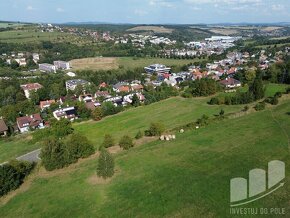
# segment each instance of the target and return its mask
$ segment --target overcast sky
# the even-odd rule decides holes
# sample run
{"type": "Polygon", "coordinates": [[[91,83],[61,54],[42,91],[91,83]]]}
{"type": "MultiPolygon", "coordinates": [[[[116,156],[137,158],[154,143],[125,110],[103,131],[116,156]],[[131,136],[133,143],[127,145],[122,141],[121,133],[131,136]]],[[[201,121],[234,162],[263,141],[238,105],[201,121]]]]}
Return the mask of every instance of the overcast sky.
{"type": "Polygon", "coordinates": [[[162,24],[169,23],[184,24],[229,22],[233,23],[246,22],[257,22],[261,23],[274,22],[290,22],[290,0],[0,0],[0,20],[13,21],[38,22],[60,23],[67,22],[79,22],[96,21],[101,22],[124,23],[162,24]]]}

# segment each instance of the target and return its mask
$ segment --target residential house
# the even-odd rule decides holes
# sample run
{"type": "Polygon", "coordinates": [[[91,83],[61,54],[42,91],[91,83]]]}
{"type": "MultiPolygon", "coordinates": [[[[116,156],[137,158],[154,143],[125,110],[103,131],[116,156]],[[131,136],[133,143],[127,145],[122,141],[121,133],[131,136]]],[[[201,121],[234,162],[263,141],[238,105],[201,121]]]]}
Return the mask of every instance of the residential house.
{"type": "Polygon", "coordinates": [[[55,103],[55,100],[48,100],[44,101],[40,101],[40,106],[41,110],[43,110],[50,107],[51,105],[51,104],[55,103]]]}
{"type": "Polygon", "coordinates": [[[90,94],[83,94],[85,95],[80,95],[79,98],[80,103],[81,102],[86,102],[84,103],[90,102],[94,102],[93,96],[90,94]]]}
{"type": "Polygon", "coordinates": [[[40,59],[40,57],[38,53],[34,53],[32,54],[33,60],[36,64],[37,62],[38,64],[38,62],[40,59]]]}
{"type": "Polygon", "coordinates": [[[89,85],[91,84],[87,81],[82,79],[73,79],[75,80],[70,80],[66,81],[66,89],[69,90],[73,91],[75,90],[77,86],[81,86],[84,87],[88,85],[89,85]]]}
{"type": "Polygon", "coordinates": [[[50,72],[48,73],[52,72],[56,73],[57,68],[55,68],[57,67],[51,64],[43,63],[44,64],[39,64],[39,70],[45,72],[50,72]]]}
{"type": "Polygon", "coordinates": [[[131,84],[131,87],[132,91],[139,91],[137,92],[143,91],[144,88],[143,85],[139,84],[131,84]]]}
{"type": "Polygon", "coordinates": [[[106,88],[108,85],[104,82],[100,84],[99,87],[100,88],[106,88]]]}
{"type": "Polygon", "coordinates": [[[107,99],[105,98],[110,98],[111,96],[108,91],[97,91],[95,94],[95,98],[100,98],[101,97],[107,99]]]}
{"type": "Polygon", "coordinates": [[[20,65],[18,66],[26,66],[27,62],[26,64],[26,59],[24,58],[18,58],[14,60],[20,65]]]}
{"type": "Polygon", "coordinates": [[[0,119],[0,136],[7,136],[8,130],[8,128],[6,124],[3,119],[0,119]]]}
{"type": "Polygon", "coordinates": [[[192,73],[193,77],[194,80],[199,79],[201,79],[207,77],[208,73],[209,72],[201,72],[198,70],[197,70],[192,73]]]}
{"type": "Polygon", "coordinates": [[[96,108],[101,106],[102,105],[98,102],[86,102],[85,104],[86,108],[90,110],[94,110],[96,108]]]}
{"type": "Polygon", "coordinates": [[[40,115],[41,114],[33,114],[33,115],[21,117],[17,118],[17,124],[18,128],[21,133],[27,132],[31,129],[41,129],[45,127],[43,121],[43,120],[40,115]]]}
{"type": "Polygon", "coordinates": [[[54,62],[54,67],[55,65],[57,69],[67,70],[70,69],[70,63],[69,62],[61,61],[54,61],[53,64],[54,62]]]}
{"type": "Polygon", "coordinates": [[[220,80],[220,84],[227,88],[236,88],[241,87],[242,83],[241,85],[241,82],[233,78],[227,78],[225,79],[221,81],[220,80]]]}
{"type": "Polygon", "coordinates": [[[122,82],[120,82],[118,83],[113,86],[113,90],[116,92],[130,92],[130,88],[128,83],[122,82]]]}
{"type": "Polygon", "coordinates": [[[67,119],[71,121],[76,120],[74,119],[78,119],[76,112],[76,111],[75,107],[69,107],[65,108],[62,108],[57,110],[53,112],[53,116],[58,120],[63,119],[61,118],[67,119]]]}
{"type": "Polygon", "coordinates": [[[21,85],[21,89],[22,88],[27,99],[30,99],[30,96],[31,92],[35,92],[40,89],[44,87],[38,83],[29,83],[31,84],[27,84],[21,85]]]}
{"type": "Polygon", "coordinates": [[[144,68],[147,73],[166,73],[170,72],[171,68],[167,67],[164,65],[159,64],[155,64],[144,68]]]}

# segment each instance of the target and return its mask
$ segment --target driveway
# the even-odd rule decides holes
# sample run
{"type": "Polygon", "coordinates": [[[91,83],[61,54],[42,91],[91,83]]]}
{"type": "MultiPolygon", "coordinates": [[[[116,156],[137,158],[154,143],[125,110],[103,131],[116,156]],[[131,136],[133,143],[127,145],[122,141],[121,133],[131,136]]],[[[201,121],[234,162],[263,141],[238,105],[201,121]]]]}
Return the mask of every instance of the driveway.
{"type": "Polygon", "coordinates": [[[35,162],[39,162],[41,159],[39,157],[41,150],[42,149],[38,149],[34,151],[33,151],[21,156],[16,158],[17,160],[22,161],[35,162]]]}

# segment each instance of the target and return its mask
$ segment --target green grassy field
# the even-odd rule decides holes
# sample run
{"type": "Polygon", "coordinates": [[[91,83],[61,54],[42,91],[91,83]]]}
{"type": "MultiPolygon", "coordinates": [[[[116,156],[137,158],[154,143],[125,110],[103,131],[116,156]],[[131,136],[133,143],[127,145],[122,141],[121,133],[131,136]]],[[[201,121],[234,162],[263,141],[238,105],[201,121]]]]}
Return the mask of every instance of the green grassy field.
{"type": "Polygon", "coordinates": [[[17,23],[12,23],[6,22],[8,23],[4,22],[0,22],[0,28],[5,28],[12,27],[10,28],[19,27],[26,25],[27,24],[17,23]]]}
{"type": "Polygon", "coordinates": [[[95,58],[86,58],[71,60],[71,64],[73,69],[76,70],[106,70],[117,69],[120,67],[127,69],[143,68],[143,67],[158,63],[163,64],[167,66],[180,66],[189,64],[195,61],[199,61],[199,59],[187,59],[189,60],[181,59],[174,59],[156,58],[152,58],[146,57],[146,58],[124,57],[97,57],[95,58]]]}
{"type": "Polygon", "coordinates": [[[35,32],[28,29],[29,30],[15,30],[0,32],[0,40],[1,42],[14,43],[28,43],[44,41],[58,41],[71,36],[68,34],[57,32],[51,32],[53,33],[45,32],[35,32]]]}
{"type": "MultiPolygon", "coordinates": [[[[186,132],[182,134],[177,134],[177,140],[169,142],[155,141],[115,155],[117,174],[112,180],[104,183],[92,182],[96,167],[96,159],[88,160],[64,170],[48,173],[38,172],[30,185],[25,185],[25,189],[0,208],[2,217],[223,217],[233,217],[229,213],[229,183],[231,178],[238,177],[248,178],[248,171],[254,168],[266,169],[269,161],[277,159],[286,162],[286,173],[290,166],[289,155],[290,121],[290,100],[285,100],[279,105],[261,112],[257,112],[237,118],[224,120],[201,129],[186,132]]],[[[285,208],[288,215],[290,210],[289,201],[290,180],[287,172],[285,185],[270,195],[246,206],[246,207],[285,208]]],[[[253,217],[245,215],[244,217],[253,217]]]]}
{"type": "Polygon", "coordinates": [[[211,116],[218,113],[223,108],[228,113],[242,110],[243,106],[242,105],[230,106],[219,105],[211,106],[208,105],[209,98],[201,98],[185,99],[178,97],[172,98],[147,106],[139,107],[122,113],[115,116],[108,117],[99,122],[90,121],[84,124],[78,124],[74,125],[75,130],[88,137],[94,144],[97,148],[102,142],[104,134],[112,134],[115,138],[117,140],[124,135],[127,134],[134,137],[139,130],[143,131],[147,129],[151,122],[161,122],[165,124],[166,129],[172,129],[188,122],[192,122],[199,118],[204,114],[211,116]]]}
{"type": "Polygon", "coordinates": [[[149,65],[158,63],[163,64],[167,66],[180,66],[191,63],[195,61],[201,61],[198,59],[187,59],[189,60],[183,59],[174,59],[156,58],[138,58],[126,57],[122,57],[118,59],[118,62],[120,66],[124,66],[125,68],[129,68],[133,69],[139,67],[149,66],[149,65]]]}

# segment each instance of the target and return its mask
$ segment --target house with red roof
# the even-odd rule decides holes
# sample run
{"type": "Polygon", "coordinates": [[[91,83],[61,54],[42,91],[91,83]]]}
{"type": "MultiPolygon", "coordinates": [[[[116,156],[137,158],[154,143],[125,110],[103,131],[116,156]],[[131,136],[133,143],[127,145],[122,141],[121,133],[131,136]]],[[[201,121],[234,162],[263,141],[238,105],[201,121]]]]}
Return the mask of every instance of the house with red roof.
{"type": "Polygon", "coordinates": [[[45,101],[40,101],[40,106],[41,110],[43,110],[50,107],[52,103],[53,105],[55,102],[55,100],[47,100],[45,101]]]}
{"type": "Polygon", "coordinates": [[[41,84],[37,83],[29,83],[31,84],[27,84],[21,85],[21,89],[22,88],[27,99],[30,99],[30,94],[33,92],[35,92],[40,89],[44,87],[41,84]]]}
{"type": "Polygon", "coordinates": [[[41,114],[34,114],[29,116],[19,117],[17,119],[17,126],[20,132],[22,133],[27,132],[31,129],[41,129],[45,127],[43,121],[43,120],[40,115],[41,114]]]}
{"type": "Polygon", "coordinates": [[[220,84],[224,86],[226,88],[236,88],[241,87],[242,83],[241,85],[241,82],[233,78],[227,78],[225,79],[221,81],[220,80],[220,84]]]}
{"type": "Polygon", "coordinates": [[[8,128],[5,122],[3,121],[5,120],[0,119],[0,136],[7,136],[8,130],[8,128]]]}

